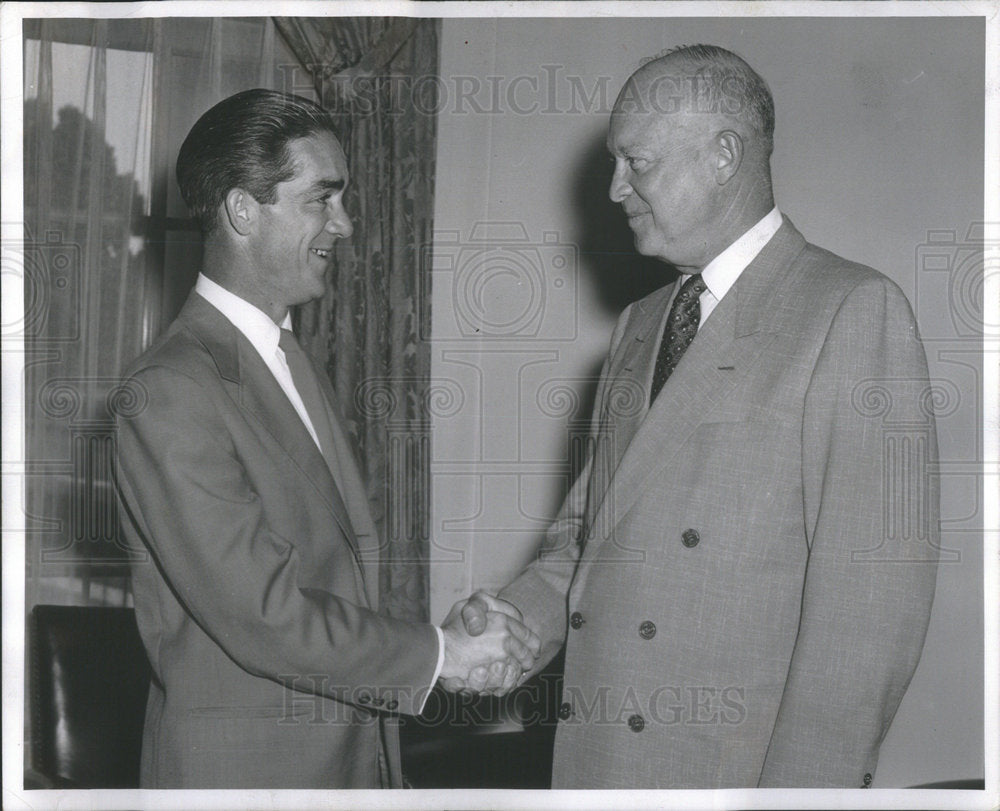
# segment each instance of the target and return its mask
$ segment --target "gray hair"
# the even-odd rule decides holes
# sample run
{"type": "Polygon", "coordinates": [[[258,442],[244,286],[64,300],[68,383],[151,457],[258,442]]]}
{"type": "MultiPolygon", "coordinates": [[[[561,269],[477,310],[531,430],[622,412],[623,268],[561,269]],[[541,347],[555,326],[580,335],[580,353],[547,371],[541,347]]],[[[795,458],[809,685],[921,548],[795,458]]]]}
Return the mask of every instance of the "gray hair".
{"type": "Polygon", "coordinates": [[[730,51],[714,45],[696,44],[671,49],[643,65],[639,72],[663,70],[681,61],[693,71],[685,76],[690,85],[684,90],[688,101],[696,110],[722,114],[741,122],[750,129],[766,155],[771,155],[775,118],[773,97],[766,83],[741,57],[730,51]]]}

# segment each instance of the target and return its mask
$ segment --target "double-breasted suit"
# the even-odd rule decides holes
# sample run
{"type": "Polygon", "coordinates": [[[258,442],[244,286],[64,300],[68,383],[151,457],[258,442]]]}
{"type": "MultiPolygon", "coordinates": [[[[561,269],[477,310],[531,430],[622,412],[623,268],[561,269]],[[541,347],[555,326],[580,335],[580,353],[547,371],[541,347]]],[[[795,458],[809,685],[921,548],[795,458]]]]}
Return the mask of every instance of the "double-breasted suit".
{"type": "Polygon", "coordinates": [[[654,403],[648,402],[653,367],[673,287],[669,286],[628,307],[619,320],[597,390],[592,430],[595,452],[570,492],[536,560],[500,596],[513,602],[542,636],[544,662],[565,642],[566,662],[553,774],[554,788],[701,788],[748,786],[864,786],[870,784],[883,738],[918,662],[933,600],[938,542],[936,443],[926,362],[909,304],[886,276],[809,245],[787,219],[709,316],[654,403]]]}
{"type": "MultiPolygon", "coordinates": [[[[378,540],[355,461],[334,413],[328,413],[336,447],[337,481],[296,411],[250,342],[218,310],[194,292],[172,327],[132,367],[129,384],[143,405],[119,420],[119,486],[127,535],[150,554],[132,568],[138,624],[153,670],[142,752],[143,787],[188,787],[361,788],[400,785],[398,733],[386,711],[417,713],[433,677],[439,652],[435,628],[378,615],[378,540]]],[[[319,375],[329,401],[334,402],[324,375],[319,375]]]]}

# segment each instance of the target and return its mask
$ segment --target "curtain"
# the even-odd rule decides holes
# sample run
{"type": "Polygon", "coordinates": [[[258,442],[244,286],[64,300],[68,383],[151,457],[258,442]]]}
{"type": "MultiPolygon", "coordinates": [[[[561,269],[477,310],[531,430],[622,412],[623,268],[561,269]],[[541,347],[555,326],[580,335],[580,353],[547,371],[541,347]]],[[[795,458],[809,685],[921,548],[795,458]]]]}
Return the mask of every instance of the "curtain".
{"type": "Polygon", "coordinates": [[[27,558],[28,602],[124,602],[129,552],[117,538],[117,507],[110,484],[114,424],[109,409],[128,393],[118,386],[122,364],[141,350],[149,324],[143,306],[149,283],[142,220],[149,210],[149,169],[153,28],[143,23],[114,31],[109,21],[42,21],[25,25],[25,92],[24,143],[26,422],[29,460],[27,558]],[[119,81],[127,72],[130,84],[119,81]]]}
{"type": "Polygon", "coordinates": [[[112,410],[142,407],[140,394],[120,384],[120,374],[175,316],[194,282],[200,260],[200,234],[181,201],[172,170],[180,143],[198,116],[222,97],[258,85],[282,90],[285,75],[295,63],[268,18],[99,20],[69,19],[24,21],[24,257],[27,453],[26,608],[37,604],[129,604],[128,562],[142,551],[129,549],[119,535],[117,506],[109,476],[115,445],[112,410]]]}
{"type": "Polygon", "coordinates": [[[428,604],[430,419],[429,272],[424,256],[431,244],[433,201],[438,22],[397,18],[275,18],[276,26],[307,71],[307,79],[336,120],[351,172],[346,204],[354,220],[354,236],[339,246],[325,297],[300,309],[297,318],[301,342],[326,368],[340,399],[339,405],[366,469],[368,492],[383,540],[380,574],[380,611],[402,619],[427,620],[428,604]]]}

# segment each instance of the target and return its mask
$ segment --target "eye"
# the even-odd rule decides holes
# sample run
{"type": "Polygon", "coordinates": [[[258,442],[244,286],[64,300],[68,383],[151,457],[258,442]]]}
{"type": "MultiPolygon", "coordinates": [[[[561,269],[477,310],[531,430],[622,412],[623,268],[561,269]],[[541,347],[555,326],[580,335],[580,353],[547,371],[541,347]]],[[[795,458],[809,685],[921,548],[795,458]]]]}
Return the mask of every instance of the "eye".
{"type": "Polygon", "coordinates": [[[626,156],[626,160],[631,170],[640,172],[647,166],[648,162],[646,159],[638,157],[626,156]]]}

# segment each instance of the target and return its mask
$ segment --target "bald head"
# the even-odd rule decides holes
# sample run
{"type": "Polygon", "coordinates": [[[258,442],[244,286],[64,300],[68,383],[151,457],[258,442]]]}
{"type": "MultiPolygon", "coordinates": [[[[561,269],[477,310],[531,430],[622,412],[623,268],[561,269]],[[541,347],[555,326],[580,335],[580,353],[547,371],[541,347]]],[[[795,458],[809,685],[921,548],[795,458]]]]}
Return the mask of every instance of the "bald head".
{"type": "Polygon", "coordinates": [[[764,81],[738,56],[718,47],[698,45],[678,49],[645,64],[629,78],[615,102],[608,135],[608,147],[616,166],[610,190],[611,199],[621,204],[636,237],[639,252],[657,256],[685,271],[697,271],[752,226],[773,207],[769,163],[774,122],[773,101],[764,81]]]}
{"type": "Polygon", "coordinates": [[[743,137],[748,149],[766,158],[772,153],[775,120],[773,98],[764,80],[739,56],[720,47],[708,45],[694,45],[676,49],[648,62],[634,72],[620,92],[614,108],[614,113],[646,113],[669,116],[673,119],[671,126],[730,127],[743,137]]]}

